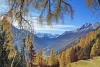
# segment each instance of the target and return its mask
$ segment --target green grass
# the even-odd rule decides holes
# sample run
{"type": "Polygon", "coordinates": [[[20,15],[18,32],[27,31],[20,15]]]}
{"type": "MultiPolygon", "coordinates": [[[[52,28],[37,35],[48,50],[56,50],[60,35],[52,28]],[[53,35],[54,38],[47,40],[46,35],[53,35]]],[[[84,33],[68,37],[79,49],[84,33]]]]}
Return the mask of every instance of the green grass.
{"type": "Polygon", "coordinates": [[[69,67],[100,67],[100,56],[98,57],[93,58],[95,59],[88,61],[90,60],[81,60],[77,62],[71,63],[71,66],[69,67]]]}

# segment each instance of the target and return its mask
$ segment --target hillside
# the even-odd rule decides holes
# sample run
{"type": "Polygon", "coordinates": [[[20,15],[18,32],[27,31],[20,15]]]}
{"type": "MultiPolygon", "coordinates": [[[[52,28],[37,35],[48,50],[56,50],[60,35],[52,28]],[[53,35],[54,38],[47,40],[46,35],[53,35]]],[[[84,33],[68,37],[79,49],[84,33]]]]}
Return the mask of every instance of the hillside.
{"type": "MultiPolygon", "coordinates": [[[[96,29],[93,30],[94,30],[84,35],[82,37],[78,38],[76,40],[72,42],[69,42],[68,44],[65,45],[65,47],[63,47],[62,49],[59,49],[56,53],[61,53],[62,51],[65,51],[68,48],[72,47],[72,46],[76,46],[77,45],[78,46],[79,44],[82,45],[82,47],[84,47],[92,42],[94,43],[97,38],[99,38],[99,29],[100,29],[100,27],[99,26],[97,28],[95,27],[94,28],[96,28],[96,29]],[[94,41],[94,42],[93,41],[94,41]],[[82,43],[81,43],[82,42],[82,43]]],[[[98,25],[98,23],[95,23],[94,26],[98,25]]]]}
{"type": "Polygon", "coordinates": [[[65,66],[70,67],[99,67],[100,65],[100,60],[99,62],[100,57],[96,57],[99,56],[100,56],[100,27],[98,27],[98,28],[90,32],[79,38],[73,42],[67,45],[66,46],[66,47],[57,53],[58,63],[59,61],[60,67],[67,67],[65,66]]]}
{"type": "Polygon", "coordinates": [[[96,29],[97,30],[92,31],[89,33],[81,37],[75,41],[66,46],[63,50],[62,48],[62,51],[59,51],[58,56],[60,53],[61,57],[63,52],[64,53],[67,54],[64,56],[68,56],[68,59],[70,59],[70,62],[75,62],[79,60],[84,60],[92,58],[96,56],[100,56],[100,27],[96,29]]]}
{"type": "Polygon", "coordinates": [[[94,30],[100,26],[100,23],[98,22],[97,22],[94,24],[86,23],[81,26],[80,28],[70,31],[65,31],[62,35],[58,35],[60,36],[58,37],[54,40],[49,43],[50,45],[50,46],[44,49],[46,55],[49,55],[50,51],[50,49],[54,48],[55,52],[57,53],[62,50],[67,48],[67,47],[71,46],[70,42],[71,43],[77,39],[90,32],[93,30],[94,30]]]}
{"type": "Polygon", "coordinates": [[[70,67],[100,67],[100,56],[96,57],[95,56],[93,60],[90,59],[88,60],[81,60],[77,62],[72,63],[71,62],[70,67]]]}

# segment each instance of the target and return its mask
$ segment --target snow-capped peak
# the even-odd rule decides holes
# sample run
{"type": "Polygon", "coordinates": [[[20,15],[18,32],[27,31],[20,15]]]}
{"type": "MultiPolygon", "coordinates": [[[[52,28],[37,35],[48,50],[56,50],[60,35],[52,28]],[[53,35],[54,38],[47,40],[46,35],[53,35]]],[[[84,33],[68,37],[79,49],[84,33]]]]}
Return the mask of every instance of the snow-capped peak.
{"type": "Polygon", "coordinates": [[[84,27],[88,27],[92,25],[91,23],[84,23],[83,25],[84,27]]]}
{"type": "Polygon", "coordinates": [[[98,22],[96,22],[96,23],[92,25],[93,29],[95,29],[100,26],[100,23],[98,22]]]}
{"type": "Polygon", "coordinates": [[[82,25],[83,26],[77,29],[79,32],[79,30],[83,30],[92,26],[92,24],[90,23],[85,23],[82,25]]]}
{"type": "Polygon", "coordinates": [[[50,39],[55,38],[56,38],[60,35],[56,34],[46,33],[37,33],[36,36],[40,38],[52,38],[50,39]]]}
{"type": "Polygon", "coordinates": [[[90,23],[84,23],[80,29],[82,29],[90,27],[92,24],[90,23]]]}

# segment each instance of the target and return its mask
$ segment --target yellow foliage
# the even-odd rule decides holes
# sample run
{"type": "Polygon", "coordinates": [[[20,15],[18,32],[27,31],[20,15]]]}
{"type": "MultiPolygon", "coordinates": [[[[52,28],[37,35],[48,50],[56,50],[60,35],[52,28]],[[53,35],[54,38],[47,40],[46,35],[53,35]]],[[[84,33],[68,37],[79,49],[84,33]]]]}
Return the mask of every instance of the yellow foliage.
{"type": "Polygon", "coordinates": [[[54,53],[54,52],[53,48],[50,53],[50,56],[48,61],[48,65],[51,66],[55,65],[57,63],[57,59],[54,53]]]}
{"type": "Polygon", "coordinates": [[[65,52],[62,52],[60,60],[60,67],[65,67],[66,65],[66,61],[65,52]]]}
{"type": "Polygon", "coordinates": [[[54,0],[56,1],[48,0],[6,0],[8,1],[7,4],[9,4],[10,12],[9,10],[8,14],[11,18],[16,19],[20,22],[20,21],[24,21],[24,19],[26,20],[28,20],[24,17],[22,16],[27,14],[29,14],[27,13],[31,11],[26,9],[31,7],[29,6],[32,5],[33,5],[32,9],[36,9],[35,13],[36,11],[40,11],[39,12],[40,15],[37,17],[42,16],[44,16],[42,17],[46,19],[42,19],[45,21],[46,20],[48,25],[51,25],[53,23],[51,22],[52,20],[56,21],[54,20],[58,21],[59,19],[57,18],[61,18],[62,20],[62,17],[67,15],[68,13],[72,14],[70,15],[72,19],[73,11],[71,5],[67,2],[69,1],[61,0],[54,0]],[[23,20],[17,19],[19,18],[15,16],[19,13],[20,13],[20,18],[22,18],[23,20]],[[60,14],[63,12],[65,12],[65,14],[60,14]],[[68,9],[65,8],[69,7],[68,8],[68,9]]]}
{"type": "Polygon", "coordinates": [[[15,57],[16,55],[16,50],[14,49],[10,49],[10,52],[8,56],[8,59],[11,59],[15,57]]]}
{"type": "Polygon", "coordinates": [[[31,47],[33,44],[33,40],[31,35],[30,34],[27,38],[26,36],[27,45],[27,49],[28,51],[33,47],[31,47]]]}
{"type": "Polygon", "coordinates": [[[88,8],[89,7],[93,4],[94,0],[86,0],[86,4],[88,8]]]}
{"type": "Polygon", "coordinates": [[[8,55],[9,53],[8,58],[10,59],[16,56],[16,52],[13,48],[13,44],[12,40],[13,38],[12,27],[10,23],[8,22],[7,17],[4,16],[0,25],[2,33],[1,32],[2,36],[4,36],[3,50],[4,48],[8,53],[9,51],[8,55]]]}
{"type": "Polygon", "coordinates": [[[48,20],[46,20],[48,25],[51,25],[52,14],[50,13],[48,13],[46,19],[48,20]]]}

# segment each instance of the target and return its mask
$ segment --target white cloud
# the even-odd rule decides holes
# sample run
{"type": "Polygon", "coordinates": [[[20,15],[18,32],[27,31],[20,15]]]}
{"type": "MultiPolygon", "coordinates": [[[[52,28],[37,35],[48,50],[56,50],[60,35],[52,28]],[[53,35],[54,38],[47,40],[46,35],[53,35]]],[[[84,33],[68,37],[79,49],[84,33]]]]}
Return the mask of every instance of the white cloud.
{"type": "MultiPolygon", "coordinates": [[[[28,22],[33,26],[34,26],[35,31],[67,31],[69,29],[76,29],[77,27],[73,25],[59,25],[61,24],[57,25],[55,24],[51,26],[45,25],[41,25],[38,23],[37,22],[36,18],[31,20],[33,21],[32,22],[28,22]]],[[[14,22],[13,25],[18,28],[18,22],[14,22]]]]}
{"type": "MultiPolygon", "coordinates": [[[[38,31],[48,31],[46,30],[51,31],[55,31],[53,30],[58,31],[64,31],[64,29],[73,29],[78,28],[74,25],[66,25],[58,24],[54,24],[51,26],[49,26],[45,24],[47,22],[44,22],[44,25],[40,25],[36,19],[36,17],[32,17],[32,22],[34,22],[30,24],[33,25],[34,25],[35,30],[38,31]]],[[[67,21],[66,20],[66,22],[67,22],[67,21]]]]}
{"type": "Polygon", "coordinates": [[[38,24],[34,26],[35,30],[39,30],[41,31],[45,30],[43,31],[48,30],[49,31],[50,30],[63,31],[65,29],[70,29],[68,28],[73,29],[78,28],[76,26],[72,25],[53,25],[51,26],[45,25],[41,27],[40,28],[40,24],[39,26],[38,24]]]}
{"type": "MultiPolygon", "coordinates": [[[[50,33],[55,32],[62,32],[76,29],[77,27],[74,25],[66,25],[58,24],[54,24],[51,26],[49,26],[45,24],[47,22],[44,22],[44,25],[40,25],[37,20],[36,17],[32,17],[29,23],[33,26],[35,31],[38,32],[52,32],[50,33]]],[[[15,27],[20,28],[18,26],[18,22],[16,21],[14,21],[13,24],[15,27]]],[[[24,29],[25,28],[27,30],[31,27],[29,26],[25,26],[29,24],[26,24],[28,23],[22,25],[25,25],[24,29]]]]}
{"type": "MultiPolygon", "coordinates": [[[[73,25],[60,25],[60,24],[59,25],[53,24],[52,26],[44,25],[42,26],[40,24],[39,25],[37,20],[38,13],[34,13],[34,12],[29,12],[29,14],[30,16],[33,15],[34,17],[32,17],[30,18],[29,16],[25,17],[25,19],[31,20],[29,23],[31,23],[32,26],[34,26],[35,31],[67,31],[68,29],[75,29],[75,28],[78,28],[76,26],[73,25]],[[31,22],[31,21],[33,21],[31,22]]],[[[6,10],[10,10],[8,9],[8,5],[3,4],[0,0],[1,4],[0,4],[1,11],[0,11],[0,13],[5,12],[6,10]],[[6,8],[7,8],[7,9],[6,8]]],[[[18,27],[18,22],[16,21],[13,22],[13,24],[15,27],[20,28],[18,27]]],[[[44,22],[44,24],[47,22],[44,22]]],[[[29,28],[29,26],[26,27],[29,28]]],[[[6,0],[4,0],[5,2],[6,0]]],[[[68,22],[68,21],[65,21],[68,22]]],[[[26,25],[27,25],[27,24],[26,25]]]]}

